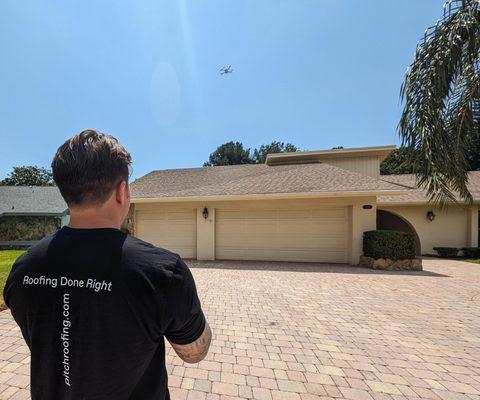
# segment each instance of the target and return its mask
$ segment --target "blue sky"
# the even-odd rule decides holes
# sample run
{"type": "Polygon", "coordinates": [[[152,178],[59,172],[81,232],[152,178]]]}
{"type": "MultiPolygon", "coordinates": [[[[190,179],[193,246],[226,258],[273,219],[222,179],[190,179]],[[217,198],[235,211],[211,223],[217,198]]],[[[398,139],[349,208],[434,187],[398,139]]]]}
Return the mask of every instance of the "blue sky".
{"type": "Polygon", "coordinates": [[[16,165],[34,164],[48,167],[56,148],[69,137],[86,128],[93,128],[116,136],[133,155],[133,178],[155,169],[201,166],[217,146],[229,140],[238,140],[248,147],[255,147],[274,140],[287,141],[308,150],[398,143],[396,129],[400,112],[399,89],[406,69],[412,60],[415,46],[425,29],[441,16],[443,0],[239,0],[235,1],[213,0],[146,1],[142,0],[63,1],[1,0],[0,8],[0,179],[16,165]],[[234,74],[219,76],[218,69],[230,63],[234,74]]]}

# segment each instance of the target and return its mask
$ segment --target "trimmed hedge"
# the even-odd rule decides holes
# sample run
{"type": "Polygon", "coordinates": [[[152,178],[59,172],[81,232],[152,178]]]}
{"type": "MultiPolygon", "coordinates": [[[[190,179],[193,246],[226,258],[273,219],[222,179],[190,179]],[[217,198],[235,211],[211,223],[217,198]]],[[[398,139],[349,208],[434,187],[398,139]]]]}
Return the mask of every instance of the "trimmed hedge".
{"type": "Polygon", "coordinates": [[[463,252],[463,256],[466,258],[473,259],[480,258],[480,247],[465,247],[461,249],[463,252]]]}
{"type": "Polygon", "coordinates": [[[368,231],[363,233],[363,251],[365,256],[375,258],[373,259],[388,258],[393,260],[410,259],[415,259],[415,242],[412,234],[404,232],[387,230],[376,230],[374,231],[368,231]]]}
{"type": "Polygon", "coordinates": [[[444,258],[453,257],[457,257],[458,255],[459,249],[454,247],[434,247],[433,250],[435,250],[440,257],[446,257],[444,258]]]}
{"type": "Polygon", "coordinates": [[[36,243],[34,242],[30,243],[32,244],[13,244],[3,245],[5,244],[0,245],[0,250],[26,250],[28,249],[36,243]]]}
{"type": "Polygon", "coordinates": [[[58,217],[46,216],[4,216],[0,218],[0,241],[34,241],[39,240],[48,235],[53,233],[57,230],[60,221],[58,217]]]}

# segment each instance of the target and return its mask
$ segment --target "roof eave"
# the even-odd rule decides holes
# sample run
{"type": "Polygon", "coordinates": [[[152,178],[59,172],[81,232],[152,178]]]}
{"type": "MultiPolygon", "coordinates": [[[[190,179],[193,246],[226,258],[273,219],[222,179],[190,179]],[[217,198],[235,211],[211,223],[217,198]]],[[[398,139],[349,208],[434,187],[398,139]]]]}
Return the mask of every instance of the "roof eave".
{"type": "Polygon", "coordinates": [[[278,200],[287,199],[298,199],[321,198],[348,197],[366,197],[386,195],[404,195],[409,193],[409,191],[401,190],[385,190],[383,191],[351,191],[329,192],[304,192],[259,194],[229,195],[197,196],[167,197],[132,197],[131,202],[134,203],[172,202],[184,202],[207,201],[224,201],[247,200],[269,200],[274,199],[278,200]]]}
{"type": "MultiPolygon", "coordinates": [[[[426,205],[430,205],[433,207],[436,205],[431,203],[426,199],[424,200],[416,200],[394,201],[379,201],[377,202],[377,206],[411,206],[426,205]]],[[[460,206],[470,205],[466,202],[459,201],[455,203],[453,202],[448,204],[453,205],[462,205],[460,206]]],[[[472,204],[475,205],[479,205],[480,203],[480,199],[474,199],[472,204]]]]}

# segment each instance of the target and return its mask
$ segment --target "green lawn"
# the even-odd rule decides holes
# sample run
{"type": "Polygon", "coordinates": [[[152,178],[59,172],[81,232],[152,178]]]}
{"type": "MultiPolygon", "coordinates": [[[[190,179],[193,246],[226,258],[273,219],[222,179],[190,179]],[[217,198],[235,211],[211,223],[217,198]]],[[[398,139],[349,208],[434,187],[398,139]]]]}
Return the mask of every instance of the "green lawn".
{"type": "Polygon", "coordinates": [[[464,259],[463,261],[469,262],[473,263],[480,264],[480,259],[464,259]]]}
{"type": "Polygon", "coordinates": [[[25,252],[24,250],[0,250],[0,311],[6,307],[4,302],[3,295],[3,290],[10,270],[14,262],[21,254],[25,252]]]}

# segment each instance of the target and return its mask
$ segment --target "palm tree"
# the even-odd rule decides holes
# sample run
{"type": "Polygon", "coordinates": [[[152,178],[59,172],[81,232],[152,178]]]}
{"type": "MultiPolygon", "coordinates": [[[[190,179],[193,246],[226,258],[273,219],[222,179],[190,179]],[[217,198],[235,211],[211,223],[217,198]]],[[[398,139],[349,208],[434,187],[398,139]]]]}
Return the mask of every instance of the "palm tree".
{"type": "Polygon", "coordinates": [[[457,193],[464,201],[471,202],[472,197],[467,188],[468,178],[468,165],[467,158],[469,147],[480,136],[480,0],[449,0],[444,5],[444,16],[434,26],[427,29],[423,38],[417,46],[414,60],[407,71],[404,83],[401,88],[401,97],[404,107],[399,126],[399,131],[403,144],[407,147],[416,172],[419,186],[425,188],[431,201],[443,207],[454,200],[457,193]]]}

